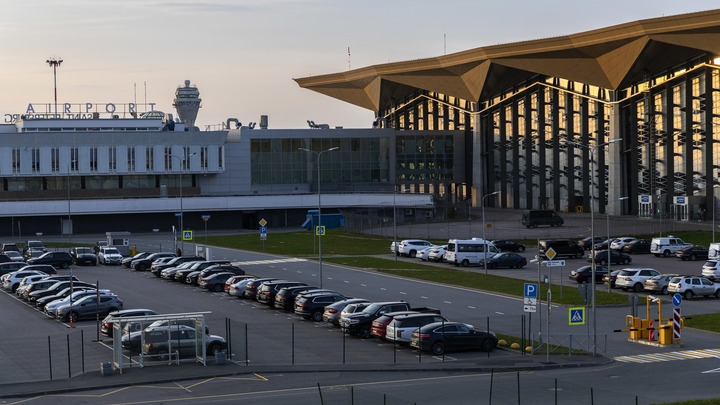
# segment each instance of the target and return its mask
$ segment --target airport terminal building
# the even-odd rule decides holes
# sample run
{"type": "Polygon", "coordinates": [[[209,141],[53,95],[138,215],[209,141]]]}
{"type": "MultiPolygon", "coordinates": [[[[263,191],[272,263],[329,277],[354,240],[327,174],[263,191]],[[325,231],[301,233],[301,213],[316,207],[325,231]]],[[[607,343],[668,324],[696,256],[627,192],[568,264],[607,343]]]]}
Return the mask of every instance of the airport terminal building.
{"type": "Polygon", "coordinates": [[[720,9],[633,22],[565,36],[477,48],[433,58],[371,66],[340,73],[296,79],[299,86],[375,111],[378,125],[399,130],[460,130],[470,134],[471,196],[474,205],[480,205],[482,197],[499,190],[499,200],[486,203],[517,209],[549,208],[559,211],[590,211],[592,200],[596,211],[637,215],[643,217],[662,216],[685,220],[712,208],[720,169],[720,36],[720,9]]]}
{"type": "Polygon", "coordinates": [[[439,57],[372,66],[339,73],[295,79],[300,86],[375,112],[377,119],[365,129],[332,128],[314,124],[302,129],[272,129],[264,116],[257,127],[229,119],[223,129],[200,131],[194,124],[201,103],[198,90],[187,81],[176,91],[177,120],[146,105],[142,115],[134,103],[95,105],[89,103],[29,105],[22,114],[8,114],[0,128],[0,232],[7,235],[103,232],[110,230],[146,231],[176,227],[181,213],[186,229],[202,229],[208,218],[209,228],[256,228],[259,219],[266,219],[272,227],[300,226],[322,196],[323,213],[362,214],[381,224],[392,220],[393,207],[402,207],[400,220],[444,219],[454,215],[467,215],[467,208],[484,204],[511,209],[549,209],[578,212],[587,211],[687,220],[713,207],[720,166],[720,88],[720,10],[643,20],[560,37],[476,48],[439,57]]]}

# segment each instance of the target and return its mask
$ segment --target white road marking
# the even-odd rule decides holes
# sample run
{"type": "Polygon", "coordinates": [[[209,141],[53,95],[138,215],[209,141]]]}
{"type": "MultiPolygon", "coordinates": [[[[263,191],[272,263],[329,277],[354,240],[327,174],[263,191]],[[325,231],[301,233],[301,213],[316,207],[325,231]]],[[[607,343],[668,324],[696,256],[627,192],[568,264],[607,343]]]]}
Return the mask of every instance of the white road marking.
{"type": "Polygon", "coordinates": [[[476,307],[472,306],[468,306],[469,309],[476,309],[476,307]]]}
{"type": "Polygon", "coordinates": [[[502,312],[495,311],[495,313],[500,315],[504,315],[504,313],[502,312]]]}
{"type": "Polygon", "coordinates": [[[422,299],[426,299],[429,297],[423,296],[419,297],[422,299]]]}
{"type": "Polygon", "coordinates": [[[361,283],[360,285],[364,287],[368,286],[365,284],[363,284],[361,283]]]}
{"type": "Polygon", "coordinates": [[[407,295],[407,293],[405,292],[401,292],[403,291],[399,292],[401,295],[407,295]]]}
{"type": "Polygon", "coordinates": [[[448,301],[442,301],[447,304],[452,304],[452,302],[448,301]]]}

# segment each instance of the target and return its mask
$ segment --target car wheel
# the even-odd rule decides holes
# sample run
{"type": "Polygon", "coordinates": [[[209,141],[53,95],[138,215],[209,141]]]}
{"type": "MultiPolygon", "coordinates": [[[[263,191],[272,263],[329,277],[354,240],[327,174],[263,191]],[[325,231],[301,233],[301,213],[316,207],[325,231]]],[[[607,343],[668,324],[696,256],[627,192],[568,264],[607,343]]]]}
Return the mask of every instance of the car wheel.
{"type": "Polygon", "coordinates": [[[576,252],[578,253],[575,254],[575,257],[576,259],[580,259],[582,257],[583,253],[576,252]]]}
{"type": "Polygon", "coordinates": [[[76,322],[78,319],[78,314],[75,312],[70,312],[66,317],[66,321],[71,322],[76,322]]]}
{"type": "Polygon", "coordinates": [[[359,337],[363,339],[369,339],[371,336],[371,330],[369,326],[361,329],[359,333],[359,337]]]}
{"type": "Polygon", "coordinates": [[[213,291],[215,292],[219,292],[223,291],[224,287],[222,284],[215,284],[217,285],[213,286],[213,291]]]}
{"type": "Polygon", "coordinates": [[[461,264],[462,264],[463,267],[467,267],[469,266],[469,262],[466,258],[465,260],[463,260],[461,264]]]}
{"type": "Polygon", "coordinates": [[[487,352],[492,352],[495,348],[495,344],[493,340],[491,339],[484,339],[481,343],[480,348],[482,351],[487,352]]]}
{"type": "Polygon", "coordinates": [[[145,265],[141,264],[137,266],[136,265],[136,270],[139,271],[145,271],[146,267],[145,265]]]}
{"type": "Polygon", "coordinates": [[[638,293],[643,291],[644,288],[642,284],[638,283],[636,283],[633,288],[634,292],[638,293]]]}
{"type": "Polygon", "coordinates": [[[490,265],[489,263],[489,268],[492,269],[496,269],[498,265],[495,263],[491,263],[490,265]]]}
{"type": "Polygon", "coordinates": [[[693,254],[691,254],[691,256],[689,258],[690,261],[694,261],[696,260],[696,256],[693,254]]]}
{"type": "Polygon", "coordinates": [[[63,262],[61,265],[62,270],[63,269],[67,269],[69,266],[67,262],[63,262]]]}
{"type": "Polygon", "coordinates": [[[602,260],[598,263],[602,266],[605,266],[607,264],[606,260],[602,260]]]}
{"type": "Polygon", "coordinates": [[[661,293],[664,295],[668,295],[669,292],[668,291],[667,287],[663,287],[661,293]]]}
{"type": "Polygon", "coordinates": [[[716,298],[720,298],[720,290],[717,290],[714,294],[714,295],[716,298]]]}
{"type": "Polygon", "coordinates": [[[627,265],[628,263],[629,265],[630,261],[628,258],[624,258],[626,259],[623,259],[623,264],[627,265]]]}
{"type": "Polygon", "coordinates": [[[525,247],[521,246],[519,247],[518,247],[517,251],[519,252],[523,252],[525,249],[525,247]]]}
{"type": "Polygon", "coordinates": [[[669,257],[671,254],[672,253],[668,250],[666,250],[663,252],[663,256],[665,257],[669,257]]]}
{"type": "Polygon", "coordinates": [[[431,352],[435,355],[442,355],[444,352],[444,348],[442,342],[435,342],[431,347],[431,352]]]}
{"type": "Polygon", "coordinates": [[[313,321],[318,322],[322,321],[322,319],[323,311],[319,310],[317,310],[313,312],[311,318],[313,321]]]}
{"type": "Polygon", "coordinates": [[[411,258],[415,258],[417,253],[417,251],[415,250],[411,250],[409,253],[409,257],[411,258]]]}
{"type": "Polygon", "coordinates": [[[694,294],[692,290],[687,290],[684,294],[685,299],[690,300],[693,298],[694,294]]]}
{"type": "Polygon", "coordinates": [[[216,354],[222,351],[222,348],[220,344],[216,343],[212,343],[209,347],[208,346],[207,353],[211,354],[214,356],[218,355],[216,354]]]}

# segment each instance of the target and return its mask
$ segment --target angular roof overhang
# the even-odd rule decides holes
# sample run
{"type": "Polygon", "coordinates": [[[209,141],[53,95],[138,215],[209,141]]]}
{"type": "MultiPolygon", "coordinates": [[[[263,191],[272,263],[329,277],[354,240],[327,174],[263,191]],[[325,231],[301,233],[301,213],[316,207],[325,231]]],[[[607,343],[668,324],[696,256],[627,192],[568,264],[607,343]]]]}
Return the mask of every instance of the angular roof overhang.
{"type": "Polygon", "coordinates": [[[720,55],[720,9],[695,13],[643,20],[565,36],[477,48],[447,55],[432,58],[370,66],[346,72],[294,79],[300,86],[376,112],[419,90],[430,91],[478,102],[488,98],[515,84],[538,74],[566,79],[609,89],[623,88],[661,73],[683,61],[702,54],[720,55]]]}

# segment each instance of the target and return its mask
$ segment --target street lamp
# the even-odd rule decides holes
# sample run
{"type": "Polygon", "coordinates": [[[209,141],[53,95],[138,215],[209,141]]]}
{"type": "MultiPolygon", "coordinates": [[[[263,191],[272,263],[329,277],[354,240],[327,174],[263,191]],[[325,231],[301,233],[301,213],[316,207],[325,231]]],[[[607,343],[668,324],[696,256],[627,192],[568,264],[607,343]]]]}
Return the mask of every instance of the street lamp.
{"type": "Polygon", "coordinates": [[[55,110],[55,114],[57,114],[57,92],[56,71],[57,69],[63,61],[62,59],[55,59],[54,57],[45,61],[49,64],[49,66],[53,68],[54,84],[54,92],[55,110]]]}
{"type": "MultiPolygon", "coordinates": [[[[299,148],[299,150],[305,151],[311,153],[317,156],[317,160],[318,202],[318,224],[316,228],[316,235],[321,227],[321,190],[320,167],[320,159],[323,153],[324,153],[340,149],[337,147],[333,147],[319,152],[318,152],[305,148],[299,148]]],[[[322,235],[318,233],[318,248],[319,266],[320,288],[322,288],[323,279],[322,274],[322,250],[321,245],[322,235]]]]}
{"type": "MultiPolygon", "coordinates": [[[[593,259],[591,263],[591,279],[593,280],[591,294],[592,317],[593,319],[592,325],[593,337],[593,356],[596,356],[597,346],[597,334],[596,311],[596,288],[595,284],[596,264],[595,257],[596,253],[595,246],[594,209],[595,189],[595,183],[591,180],[591,199],[590,203],[591,219],[591,239],[593,242],[591,250],[591,254],[593,259]]],[[[613,140],[593,146],[593,147],[564,139],[561,140],[562,143],[569,144],[589,150],[591,162],[591,171],[590,175],[593,176],[595,172],[595,160],[594,158],[597,148],[609,145],[610,144],[622,141],[622,138],[618,138],[613,140]]]]}
{"type": "Polygon", "coordinates": [[[485,210],[485,199],[488,197],[499,194],[501,191],[497,191],[483,196],[481,200],[482,209],[483,231],[484,255],[484,263],[485,274],[488,274],[487,264],[488,244],[486,238],[486,233],[485,210]]]}
{"type": "Polygon", "coordinates": [[[184,237],[183,233],[184,227],[183,221],[184,217],[183,204],[183,190],[182,175],[184,171],[185,162],[186,162],[188,158],[196,154],[195,152],[190,154],[185,157],[181,157],[171,154],[170,155],[171,157],[179,160],[181,164],[179,178],[179,186],[180,208],[180,223],[181,249],[181,254],[184,250],[184,237]]]}
{"type": "MultiPolygon", "coordinates": [[[[398,252],[397,240],[396,223],[396,198],[397,192],[396,187],[394,187],[393,200],[393,224],[394,242],[393,246],[394,246],[395,261],[397,262],[398,252]]],[[[409,191],[409,189],[403,189],[399,191],[402,193],[409,191]]]]}
{"type": "MultiPolygon", "coordinates": [[[[607,224],[608,246],[608,262],[607,260],[608,265],[607,269],[608,273],[608,278],[611,270],[611,260],[610,237],[610,223],[609,218],[610,216],[609,211],[606,215],[607,224]]],[[[627,197],[622,197],[608,202],[608,208],[612,203],[616,202],[629,199],[627,197]]],[[[610,292],[610,282],[608,282],[608,292],[610,292]]],[[[593,277],[593,285],[596,281],[593,277]]]]}
{"type": "Polygon", "coordinates": [[[72,232],[71,211],[71,207],[70,200],[71,199],[70,192],[71,187],[70,184],[70,172],[71,164],[76,163],[75,159],[68,162],[67,169],[67,192],[68,214],[68,238],[69,244],[73,244],[71,238],[72,232]]]}
{"type": "Polygon", "coordinates": [[[712,214],[712,226],[713,230],[712,233],[712,243],[715,243],[715,213],[717,202],[716,204],[715,191],[716,188],[720,188],[720,185],[714,185],[712,189],[712,203],[713,207],[712,214]]]}

